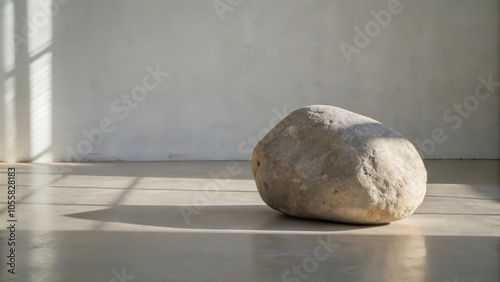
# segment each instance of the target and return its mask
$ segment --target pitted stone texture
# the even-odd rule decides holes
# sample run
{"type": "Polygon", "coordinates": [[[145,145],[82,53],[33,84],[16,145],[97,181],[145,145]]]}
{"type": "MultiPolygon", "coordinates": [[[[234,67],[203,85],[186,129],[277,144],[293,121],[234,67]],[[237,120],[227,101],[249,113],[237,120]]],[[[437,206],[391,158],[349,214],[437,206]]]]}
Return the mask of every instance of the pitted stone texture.
{"type": "Polygon", "coordinates": [[[259,193],[265,203],[274,209],[295,217],[361,224],[377,224],[388,223],[408,217],[422,203],[426,189],[427,173],[420,157],[414,146],[400,134],[387,126],[367,117],[337,107],[317,105],[301,108],[294,111],[273,128],[255,147],[252,158],[252,169],[259,193]]]}

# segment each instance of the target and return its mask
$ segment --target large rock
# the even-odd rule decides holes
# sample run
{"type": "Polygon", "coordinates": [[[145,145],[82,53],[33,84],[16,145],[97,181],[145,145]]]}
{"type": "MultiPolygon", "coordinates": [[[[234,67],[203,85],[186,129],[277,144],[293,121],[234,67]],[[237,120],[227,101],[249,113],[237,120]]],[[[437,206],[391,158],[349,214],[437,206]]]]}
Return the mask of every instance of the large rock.
{"type": "Polygon", "coordinates": [[[265,203],[274,209],[295,217],[361,224],[381,224],[403,219],[413,213],[423,200],[426,189],[427,173],[420,157],[413,145],[400,134],[387,126],[367,117],[337,107],[316,105],[305,107],[294,111],[273,128],[255,147],[252,158],[252,169],[259,193],[265,203]]]}

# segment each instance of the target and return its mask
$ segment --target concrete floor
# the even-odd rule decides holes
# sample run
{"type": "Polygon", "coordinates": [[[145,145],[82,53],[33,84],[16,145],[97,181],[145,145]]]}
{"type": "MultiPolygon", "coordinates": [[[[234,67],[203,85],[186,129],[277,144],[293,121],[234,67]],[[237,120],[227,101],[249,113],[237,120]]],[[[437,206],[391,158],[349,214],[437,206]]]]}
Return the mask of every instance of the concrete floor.
{"type": "MultiPolygon", "coordinates": [[[[426,165],[429,173],[427,197],[416,213],[407,219],[385,226],[360,226],[301,220],[287,217],[265,206],[257,193],[248,162],[237,162],[228,169],[225,162],[130,163],[38,164],[15,164],[17,172],[16,275],[8,274],[5,259],[9,252],[6,240],[9,234],[3,226],[0,235],[0,281],[86,281],[122,282],[127,281],[295,281],[371,281],[458,281],[500,281],[500,214],[499,161],[427,161],[426,165]],[[213,179],[210,172],[223,176],[229,172],[233,173],[228,181],[213,179]]],[[[6,164],[0,164],[0,221],[7,226],[6,164]]]]}

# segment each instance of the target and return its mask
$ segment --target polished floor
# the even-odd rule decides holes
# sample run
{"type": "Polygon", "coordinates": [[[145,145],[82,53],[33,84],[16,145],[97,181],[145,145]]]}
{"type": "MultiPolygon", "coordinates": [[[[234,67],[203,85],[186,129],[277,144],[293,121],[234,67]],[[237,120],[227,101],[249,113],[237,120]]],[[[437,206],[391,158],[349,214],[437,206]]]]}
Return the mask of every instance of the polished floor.
{"type": "Polygon", "coordinates": [[[10,253],[8,242],[11,232],[3,227],[0,233],[0,281],[86,282],[163,281],[205,281],[224,282],[266,281],[315,282],[340,281],[412,281],[459,282],[500,281],[500,193],[498,161],[427,161],[426,166],[429,174],[427,196],[418,210],[409,218],[389,225],[375,226],[348,225],[295,219],[283,215],[267,207],[261,200],[256,190],[248,162],[94,163],[70,164],[0,164],[0,219],[2,226],[7,226],[7,167],[16,167],[16,254],[15,274],[8,273],[7,257],[10,253]]]}

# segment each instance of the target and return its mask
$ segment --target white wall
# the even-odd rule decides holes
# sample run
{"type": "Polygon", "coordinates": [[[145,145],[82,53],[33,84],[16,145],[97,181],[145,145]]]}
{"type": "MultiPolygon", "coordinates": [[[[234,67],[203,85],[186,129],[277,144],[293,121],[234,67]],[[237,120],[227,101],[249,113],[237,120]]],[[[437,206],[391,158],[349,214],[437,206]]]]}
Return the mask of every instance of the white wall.
{"type": "Polygon", "coordinates": [[[474,97],[479,75],[499,82],[499,0],[462,1],[452,0],[401,0],[399,5],[393,0],[272,0],[221,0],[215,3],[226,12],[216,11],[213,0],[197,1],[173,0],[123,0],[97,1],[57,0],[47,23],[43,21],[43,7],[36,5],[41,0],[4,0],[2,19],[2,38],[0,62],[3,66],[1,112],[2,120],[0,160],[72,161],[77,160],[204,160],[249,159],[251,146],[247,143],[249,138],[264,133],[285,108],[287,112],[309,104],[330,104],[372,117],[392,127],[414,142],[426,142],[423,158],[499,158],[499,86],[489,96],[485,89],[479,89],[482,100],[474,97]],[[355,48],[356,27],[363,28],[375,18],[369,11],[388,10],[388,4],[392,13],[390,21],[378,31],[373,29],[373,38],[348,58],[340,48],[349,44],[355,48]],[[139,88],[148,74],[147,67],[170,73],[138,105],[126,115],[121,96],[139,88]],[[104,129],[114,129],[92,145],[81,131],[97,129],[104,118],[104,129]],[[27,43],[18,43],[16,56],[12,52],[12,34],[24,35],[25,16],[32,31],[27,43]],[[448,112],[448,121],[442,116],[456,104],[461,105],[465,99],[469,103],[461,118],[458,113],[448,112]],[[9,12],[9,4],[18,7],[14,15],[9,12]],[[79,151],[78,156],[69,158],[71,150],[79,151]]]}

